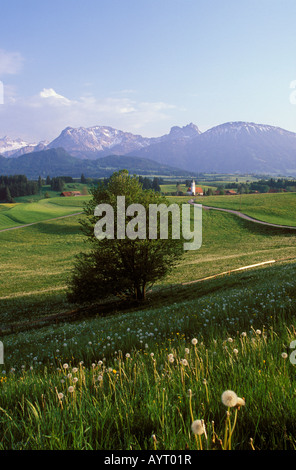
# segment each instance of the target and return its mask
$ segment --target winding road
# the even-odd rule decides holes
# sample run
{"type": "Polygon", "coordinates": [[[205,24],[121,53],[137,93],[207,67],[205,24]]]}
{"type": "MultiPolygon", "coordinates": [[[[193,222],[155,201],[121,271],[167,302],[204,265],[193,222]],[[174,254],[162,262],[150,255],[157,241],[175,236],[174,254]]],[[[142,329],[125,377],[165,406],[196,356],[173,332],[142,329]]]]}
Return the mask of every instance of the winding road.
{"type": "MultiPolygon", "coordinates": [[[[296,230],[296,226],[291,226],[276,224],[271,223],[267,222],[257,219],[251,217],[239,211],[228,209],[226,209],[215,207],[210,206],[202,205],[202,208],[206,210],[216,210],[225,212],[233,214],[243,219],[259,224],[272,227],[296,230]]],[[[189,204],[195,205],[194,204],[194,203],[188,200],[189,204]]]]}

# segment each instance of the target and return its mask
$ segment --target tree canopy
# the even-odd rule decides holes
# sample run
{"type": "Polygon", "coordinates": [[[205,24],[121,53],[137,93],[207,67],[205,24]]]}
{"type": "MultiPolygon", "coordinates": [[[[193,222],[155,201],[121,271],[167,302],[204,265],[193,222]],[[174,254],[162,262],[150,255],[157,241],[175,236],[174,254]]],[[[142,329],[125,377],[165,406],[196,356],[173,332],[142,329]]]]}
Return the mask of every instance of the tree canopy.
{"type": "MultiPolygon", "coordinates": [[[[162,204],[169,205],[167,199],[158,192],[143,189],[138,177],[129,175],[126,169],[113,174],[108,181],[107,185],[99,183],[97,187],[92,189],[92,198],[84,209],[84,217],[81,221],[81,227],[86,239],[89,249],[77,257],[69,287],[68,297],[71,302],[80,303],[101,299],[114,295],[124,298],[145,299],[146,290],[166,275],[178,262],[183,253],[183,240],[171,237],[172,230],[170,222],[168,226],[168,238],[164,239],[159,237],[160,230],[159,223],[157,229],[157,237],[153,239],[139,236],[136,218],[125,214],[124,227],[119,226],[119,219],[123,219],[122,209],[117,207],[118,196],[125,197],[125,209],[133,204],[141,204],[145,209],[147,215],[145,222],[148,235],[149,221],[149,204],[158,205],[162,204]],[[131,238],[114,236],[113,238],[107,237],[99,239],[95,236],[94,229],[99,220],[95,213],[96,207],[106,204],[113,208],[114,233],[118,235],[118,230],[127,229],[128,224],[132,224],[135,236],[131,238]]],[[[171,221],[171,215],[168,210],[168,220],[171,221]]]]}

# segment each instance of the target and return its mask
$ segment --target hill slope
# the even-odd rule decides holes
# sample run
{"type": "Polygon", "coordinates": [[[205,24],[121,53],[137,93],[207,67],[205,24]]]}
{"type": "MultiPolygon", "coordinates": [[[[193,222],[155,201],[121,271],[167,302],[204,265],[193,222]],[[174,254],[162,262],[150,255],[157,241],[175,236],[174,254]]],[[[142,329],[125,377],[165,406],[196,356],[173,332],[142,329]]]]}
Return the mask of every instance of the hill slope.
{"type": "Polygon", "coordinates": [[[83,172],[86,177],[106,177],[120,169],[127,169],[131,173],[141,174],[174,175],[186,174],[186,171],[175,168],[147,159],[130,156],[121,156],[113,155],[94,160],[83,159],[79,159],[72,156],[62,148],[54,148],[38,152],[34,152],[23,155],[17,158],[5,158],[0,155],[0,174],[7,174],[11,175],[18,174],[25,174],[28,178],[35,179],[40,176],[45,177],[48,175],[51,177],[65,175],[75,177],[80,177],[83,172]]]}

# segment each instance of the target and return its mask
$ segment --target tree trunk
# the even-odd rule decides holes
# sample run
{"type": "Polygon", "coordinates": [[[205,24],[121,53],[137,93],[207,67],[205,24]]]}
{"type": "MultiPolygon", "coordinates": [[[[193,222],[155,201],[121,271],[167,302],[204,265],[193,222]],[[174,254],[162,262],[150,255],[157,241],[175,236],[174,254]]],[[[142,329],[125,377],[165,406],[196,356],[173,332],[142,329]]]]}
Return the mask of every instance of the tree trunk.
{"type": "Polygon", "coordinates": [[[143,286],[137,286],[135,287],[135,291],[136,299],[139,300],[145,300],[146,296],[146,287],[145,285],[143,286]]]}

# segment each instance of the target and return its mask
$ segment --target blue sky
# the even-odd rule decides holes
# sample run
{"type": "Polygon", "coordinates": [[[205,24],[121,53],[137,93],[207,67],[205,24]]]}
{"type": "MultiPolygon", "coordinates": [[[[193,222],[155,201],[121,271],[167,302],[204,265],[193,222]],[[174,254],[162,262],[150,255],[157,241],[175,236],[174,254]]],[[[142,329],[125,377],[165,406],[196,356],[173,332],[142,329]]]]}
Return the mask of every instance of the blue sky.
{"type": "Polygon", "coordinates": [[[0,136],[21,137],[30,141],[52,140],[66,127],[105,125],[151,137],[166,134],[173,125],[183,126],[191,122],[195,123],[202,131],[227,121],[250,121],[278,126],[296,132],[296,107],[289,98],[292,91],[289,84],[296,80],[296,0],[82,0],[2,0],[0,8],[1,21],[0,40],[0,78],[4,86],[4,103],[0,105],[0,136]]]}

